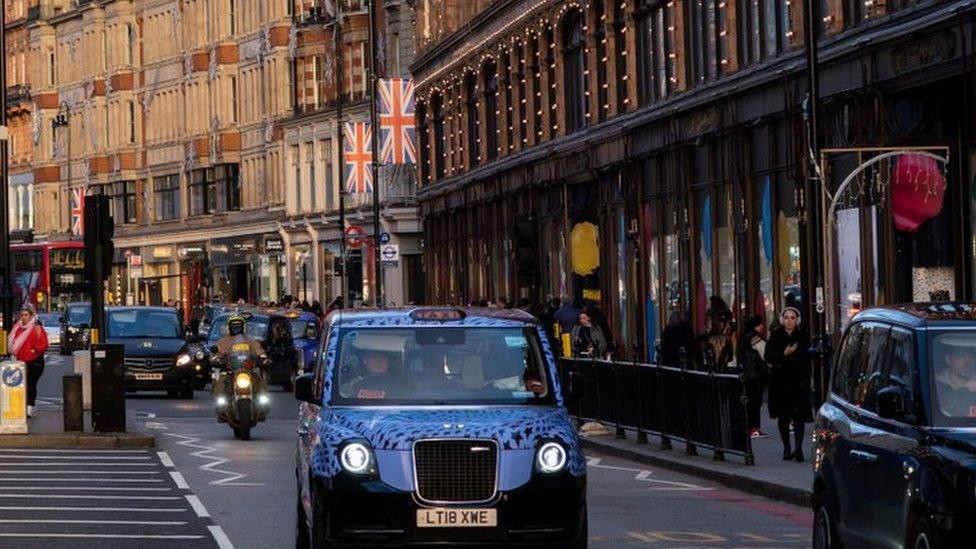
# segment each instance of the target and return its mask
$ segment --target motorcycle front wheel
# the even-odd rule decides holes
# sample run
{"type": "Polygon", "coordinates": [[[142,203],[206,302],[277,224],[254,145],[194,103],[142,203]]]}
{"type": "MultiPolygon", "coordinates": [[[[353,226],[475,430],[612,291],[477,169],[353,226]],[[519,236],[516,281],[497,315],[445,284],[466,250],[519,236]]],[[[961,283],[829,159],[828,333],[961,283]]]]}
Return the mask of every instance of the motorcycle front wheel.
{"type": "Polygon", "coordinates": [[[250,399],[244,399],[236,401],[236,414],[240,427],[235,427],[235,436],[240,439],[245,441],[250,440],[250,436],[252,412],[252,403],[250,399]]]}

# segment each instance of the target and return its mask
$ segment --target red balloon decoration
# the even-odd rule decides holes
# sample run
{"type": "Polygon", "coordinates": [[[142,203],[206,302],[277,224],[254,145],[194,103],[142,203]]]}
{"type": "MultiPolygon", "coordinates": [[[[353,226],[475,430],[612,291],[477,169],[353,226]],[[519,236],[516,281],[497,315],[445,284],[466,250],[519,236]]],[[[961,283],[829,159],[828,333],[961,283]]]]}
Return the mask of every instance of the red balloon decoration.
{"type": "Polygon", "coordinates": [[[898,157],[893,178],[891,196],[893,216],[897,230],[908,232],[915,232],[926,221],[939,215],[943,208],[946,186],[946,180],[938,161],[930,157],[916,154],[906,154],[898,157]]]}

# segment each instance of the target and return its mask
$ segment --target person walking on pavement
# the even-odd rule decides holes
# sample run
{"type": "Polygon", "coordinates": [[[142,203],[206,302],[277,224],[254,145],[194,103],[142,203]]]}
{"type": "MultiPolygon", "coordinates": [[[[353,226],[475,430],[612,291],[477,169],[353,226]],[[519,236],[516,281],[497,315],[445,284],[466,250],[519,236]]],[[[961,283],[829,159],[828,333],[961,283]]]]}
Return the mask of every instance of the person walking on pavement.
{"type": "Polygon", "coordinates": [[[809,336],[801,326],[801,316],[799,310],[794,307],[785,307],[780,316],[780,326],[773,331],[766,345],[765,359],[771,367],[770,376],[769,407],[770,417],[778,420],[778,427],[784,448],[783,460],[793,459],[801,463],[804,459],[802,445],[805,423],[813,421],[811,401],[810,378],[811,372],[809,352],[810,342],[809,336]],[[794,446],[791,451],[789,434],[791,423],[793,430],[794,446]]]}
{"type": "Polygon", "coordinates": [[[728,367],[734,356],[732,337],[734,330],[732,320],[732,311],[724,300],[718,296],[712,296],[710,300],[711,304],[707,312],[708,331],[702,336],[703,353],[712,362],[711,366],[718,370],[723,370],[728,367]]]}
{"type": "Polygon", "coordinates": [[[766,327],[763,317],[756,315],[746,320],[743,333],[738,342],[736,350],[736,360],[741,369],[746,401],[747,419],[750,436],[754,438],[765,437],[761,430],[761,422],[760,418],[764,389],[768,379],[769,367],[765,361],[766,333],[766,327]]]}
{"type": "Polygon", "coordinates": [[[49,345],[47,336],[32,306],[26,304],[19,313],[19,320],[15,324],[9,336],[8,345],[9,351],[16,359],[25,363],[27,372],[27,414],[29,418],[34,416],[37,393],[37,386],[44,370],[44,355],[49,345]]]}
{"type": "Polygon", "coordinates": [[[657,361],[660,365],[675,367],[681,367],[683,359],[691,366],[697,361],[697,354],[698,348],[693,328],[678,309],[670,313],[668,323],[661,334],[661,346],[657,361]]]}
{"type": "Polygon", "coordinates": [[[579,324],[572,329],[571,338],[574,357],[585,358],[604,358],[607,352],[607,342],[602,331],[599,326],[594,323],[588,311],[583,310],[578,316],[579,324]]]}
{"type": "Polygon", "coordinates": [[[554,311],[553,316],[554,320],[560,324],[560,333],[571,333],[573,329],[577,324],[580,313],[580,309],[573,305],[571,299],[567,296],[561,297],[561,305],[554,311]]]}

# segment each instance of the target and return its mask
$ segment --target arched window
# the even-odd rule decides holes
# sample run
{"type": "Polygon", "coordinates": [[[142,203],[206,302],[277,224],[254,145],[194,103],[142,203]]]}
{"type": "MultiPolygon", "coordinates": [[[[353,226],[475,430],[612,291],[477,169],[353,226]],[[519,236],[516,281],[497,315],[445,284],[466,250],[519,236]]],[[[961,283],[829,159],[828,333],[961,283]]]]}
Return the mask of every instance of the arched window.
{"type": "Polygon", "coordinates": [[[515,75],[518,94],[518,99],[516,123],[519,129],[516,139],[520,140],[520,149],[527,146],[527,117],[526,110],[527,106],[526,91],[526,76],[525,72],[526,62],[525,57],[526,51],[520,40],[516,45],[516,54],[513,60],[515,65],[516,77],[515,75]]]}
{"type": "Polygon", "coordinates": [[[479,163],[480,148],[479,129],[480,125],[478,115],[477,76],[472,73],[467,73],[465,80],[465,95],[467,119],[467,142],[466,146],[468,155],[468,163],[471,168],[476,167],[479,163]]]}
{"type": "Polygon", "coordinates": [[[493,59],[489,59],[485,64],[483,68],[483,72],[485,84],[484,96],[486,133],[487,143],[487,155],[488,161],[496,158],[499,152],[499,131],[498,120],[501,114],[498,107],[498,81],[497,64],[493,59]]]}
{"type": "Polygon", "coordinates": [[[432,102],[434,133],[434,145],[433,156],[434,172],[438,180],[443,179],[446,174],[446,168],[445,155],[446,151],[445,119],[445,112],[442,95],[438,94],[433,97],[432,102]]]}
{"type": "Polygon", "coordinates": [[[562,27],[562,38],[564,62],[564,94],[566,121],[566,133],[571,133],[583,127],[586,123],[586,115],[588,111],[586,70],[584,18],[582,12],[575,10],[565,16],[562,27]]]}
{"type": "Polygon", "coordinates": [[[425,103],[418,101],[416,105],[416,115],[418,126],[420,154],[420,173],[421,185],[426,187],[430,182],[430,176],[431,156],[429,135],[428,130],[427,107],[425,103]]]}

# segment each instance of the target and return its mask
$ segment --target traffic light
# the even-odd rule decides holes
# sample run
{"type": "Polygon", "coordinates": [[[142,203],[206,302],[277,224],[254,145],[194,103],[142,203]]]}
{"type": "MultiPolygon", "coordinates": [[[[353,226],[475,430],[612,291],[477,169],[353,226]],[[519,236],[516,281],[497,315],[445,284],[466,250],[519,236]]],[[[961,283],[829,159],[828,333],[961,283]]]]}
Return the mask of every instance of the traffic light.
{"type": "Polygon", "coordinates": [[[538,228],[533,219],[522,216],[516,220],[516,239],[515,237],[517,273],[520,279],[530,281],[539,274],[538,253],[538,228]]]}
{"type": "Polygon", "coordinates": [[[103,195],[94,195],[85,197],[84,223],[85,267],[88,280],[95,281],[97,276],[99,282],[106,281],[111,272],[111,268],[114,258],[114,220],[110,213],[110,203],[108,197],[103,195]]]}

